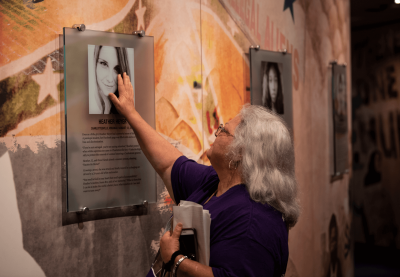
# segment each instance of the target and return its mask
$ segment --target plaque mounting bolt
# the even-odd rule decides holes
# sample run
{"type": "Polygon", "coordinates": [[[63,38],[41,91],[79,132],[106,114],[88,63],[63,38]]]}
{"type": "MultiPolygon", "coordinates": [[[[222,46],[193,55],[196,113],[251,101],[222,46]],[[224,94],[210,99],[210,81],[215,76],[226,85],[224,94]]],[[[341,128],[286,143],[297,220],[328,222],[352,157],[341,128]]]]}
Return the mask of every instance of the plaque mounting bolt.
{"type": "Polygon", "coordinates": [[[76,213],[87,215],[86,214],[88,213],[89,209],[88,207],[84,207],[82,208],[81,209],[81,210],[76,213]]]}
{"type": "Polygon", "coordinates": [[[86,28],[84,24],[74,24],[72,27],[72,28],[77,29],[80,31],[85,31],[86,28]]]}
{"type": "Polygon", "coordinates": [[[144,30],[140,30],[138,31],[134,31],[134,33],[132,34],[138,35],[140,37],[144,37],[145,35],[145,31],[144,30]]]}
{"type": "Polygon", "coordinates": [[[143,202],[144,207],[147,208],[148,208],[148,202],[149,201],[145,200],[143,202]]]}
{"type": "Polygon", "coordinates": [[[257,46],[251,45],[250,47],[251,49],[255,49],[256,51],[259,50],[260,50],[260,45],[255,45],[257,46]]]}

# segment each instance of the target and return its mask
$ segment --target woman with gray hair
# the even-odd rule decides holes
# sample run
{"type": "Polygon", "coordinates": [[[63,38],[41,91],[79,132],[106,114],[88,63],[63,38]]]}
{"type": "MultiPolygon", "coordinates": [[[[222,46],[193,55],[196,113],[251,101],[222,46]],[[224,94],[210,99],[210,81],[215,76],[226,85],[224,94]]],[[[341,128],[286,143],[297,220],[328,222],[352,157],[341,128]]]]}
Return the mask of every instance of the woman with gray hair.
{"type": "MultiPolygon", "coordinates": [[[[217,129],[215,142],[206,153],[212,166],[204,166],[186,158],[145,122],[134,108],[133,89],[128,77],[125,73],[122,77],[118,76],[119,99],[113,94],[108,95],[120,113],[126,117],[134,132],[143,152],[163,180],[170,195],[176,204],[185,199],[201,204],[211,213],[210,246],[210,258],[209,267],[186,258],[179,253],[179,239],[183,226],[180,222],[172,232],[166,232],[160,242],[161,255],[164,262],[173,268],[175,276],[281,276],[285,275],[288,258],[288,229],[294,226],[298,219],[300,210],[297,198],[297,188],[294,169],[294,151],[291,136],[283,120],[263,107],[246,105],[236,117],[217,129]]],[[[147,276],[154,276],[151,270],[147,276]]]]}

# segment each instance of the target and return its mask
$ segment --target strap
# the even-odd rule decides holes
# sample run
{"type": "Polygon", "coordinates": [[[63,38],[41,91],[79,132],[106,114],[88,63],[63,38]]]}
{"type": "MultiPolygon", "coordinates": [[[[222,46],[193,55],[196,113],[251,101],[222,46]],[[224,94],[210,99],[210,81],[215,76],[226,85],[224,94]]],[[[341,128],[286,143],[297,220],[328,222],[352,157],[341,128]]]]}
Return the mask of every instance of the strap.
{"type": "Polygon", "coordinates": [[[167,271],[171,271],[171,268],[174,263],[175,259],[178,255],[183,255],[182,251],[180,250],[177,251],[173,253],[169,262],[163,265],[163,268],[167,271]]]}
{"type": "Polygon", "coordinates": [[[203,206],[206,205],[213,196],[216,195],[216,194],[218,190],[218,187],[217,189],[206,201],[203,205],[203,206]]]}
{"type": "Polygon", "coordinates": [[[180,258],[178,262],[176,263],[172,272],[172,277],[177,277],[177,270],[179,266],[182,262],[184,260],[188,258],[189,257],[185,256],[181,258],[180,258]]]}

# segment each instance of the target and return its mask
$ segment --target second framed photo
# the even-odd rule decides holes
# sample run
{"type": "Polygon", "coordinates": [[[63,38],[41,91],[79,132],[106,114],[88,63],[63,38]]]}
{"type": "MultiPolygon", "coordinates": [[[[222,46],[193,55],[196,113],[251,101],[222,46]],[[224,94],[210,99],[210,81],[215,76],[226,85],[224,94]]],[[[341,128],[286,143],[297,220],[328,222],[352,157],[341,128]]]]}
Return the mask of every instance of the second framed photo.
{"type": "Polygon", "coordinates": [[[290,129],[293,130],[292,94],[292,73],[291,54],[280,52],[275,52],[250,48],[250,77],[251,99],[251,104],[264,106],[265,107],[282,117],[285,121],[290,129]]]}
{"type": "Polygon", "coordinates": [[[333,136],[332,140],[333,144],[333,170],[332,174],[334,179],[348,172],[349,163],[348,160],[348,146],[349,142],[348,129],[347,97],[347,85],[346,75],[347,77],[346,65],[342,64],[337,64],[337,62],[332,62],[332,75],[331,79],[332,89],[331,95],[333,131],[333,136]]]}

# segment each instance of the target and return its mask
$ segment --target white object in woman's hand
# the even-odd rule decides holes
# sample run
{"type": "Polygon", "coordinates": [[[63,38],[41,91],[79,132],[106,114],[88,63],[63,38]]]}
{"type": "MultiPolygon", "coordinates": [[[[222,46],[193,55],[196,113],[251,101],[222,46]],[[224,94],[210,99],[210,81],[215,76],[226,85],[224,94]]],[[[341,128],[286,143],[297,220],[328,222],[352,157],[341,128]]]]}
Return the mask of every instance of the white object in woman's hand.
{"type": "Polygon", "coordinates": [[[118,99],[114,93],[109,93],[109,98],[117,109],[119,113],[120,114],[127,118],[131,114],[136,112],[134,104],[134,94],[133,87],[130,81],[129,76],[125,73],[123,73],[123,77],[119,74],[117,78],[118,78],[118,85],[119,97],[118,99]]]}

